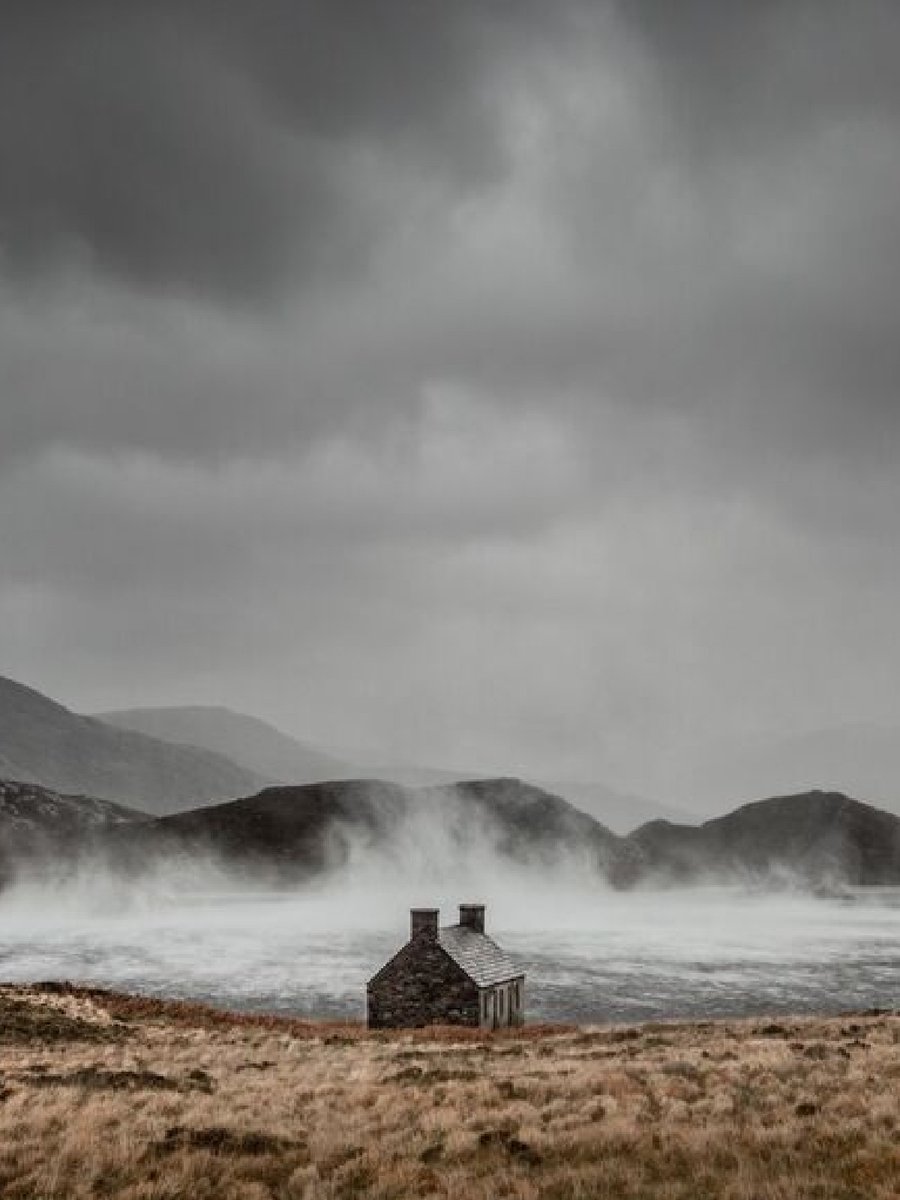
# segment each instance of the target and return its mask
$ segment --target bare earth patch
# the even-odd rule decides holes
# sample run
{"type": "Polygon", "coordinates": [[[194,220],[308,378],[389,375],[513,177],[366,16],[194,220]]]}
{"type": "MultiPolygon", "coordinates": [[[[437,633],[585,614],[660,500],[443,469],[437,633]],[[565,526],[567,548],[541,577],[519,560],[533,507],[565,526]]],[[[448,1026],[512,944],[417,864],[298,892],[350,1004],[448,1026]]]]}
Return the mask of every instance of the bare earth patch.
{"type": "Polygon", "coordinates": [[[659,1024],[630,1028],[528,1028],[491,1035],[451,1029],[369,1034],[359,1026],[229,1014],[199,1005],[172,1004],[63,985],[0,988],[0,1195],[9,1200],[104,1197],[126,1200],[282,1200],[425,1197],[656,1200],[893,1200],[900,1194],[900,1016],[886,1013],[819,1019],[659,1024]]]}

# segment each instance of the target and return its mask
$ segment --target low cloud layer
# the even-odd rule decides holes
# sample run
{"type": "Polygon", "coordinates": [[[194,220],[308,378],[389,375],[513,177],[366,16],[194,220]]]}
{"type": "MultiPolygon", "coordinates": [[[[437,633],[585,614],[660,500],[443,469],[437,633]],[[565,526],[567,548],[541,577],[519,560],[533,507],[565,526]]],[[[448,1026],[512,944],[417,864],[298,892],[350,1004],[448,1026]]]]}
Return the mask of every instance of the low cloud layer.
{"type": "Polygon", "coordinates": [[[896,694],[898,367],[899,16],[893,3],[578,3],[330,3],[29,4],[7,3],[0,55],[0,634],[3,669],[81,708],[207,701],[250,710],[308,738],[474,768],[605,777],[624,786],[689,795],[692,759],[711,742],[852,720],[900,723],[896,694]]]}

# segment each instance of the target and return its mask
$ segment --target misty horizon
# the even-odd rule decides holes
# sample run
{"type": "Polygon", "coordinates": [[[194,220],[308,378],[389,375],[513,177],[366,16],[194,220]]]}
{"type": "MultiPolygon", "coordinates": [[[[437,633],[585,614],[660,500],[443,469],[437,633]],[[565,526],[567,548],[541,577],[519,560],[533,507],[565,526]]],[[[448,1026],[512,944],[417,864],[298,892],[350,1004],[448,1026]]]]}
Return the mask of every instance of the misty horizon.
{"type": "Polygon", "coordinates": [[[418,761],[410,754],[391,761],[386,754],[354,747],[317,745],[306,738],[297,738],[254,715],[223,705],[162,706],[78,715],[32,686],[0,676],[0,769],[7,777],[43,783],[62,792],[80,791],[142,807],[142,787],[157,788],[144,773],[157,771],[146,759],[152,745],[116,746],[110,732],[120,730],[191,751],[210,752],[214,759],[180,758],[181,782],[169,775],[169,787],[174,788],[168,807],[181,808],[192,796],[198,801],[250,795],[268,784],[304,784],[329,780],[374,779],[415,787],[481,779],[519,778],[560,795],[623,835],[654,818],[693,823],[765,798],[815,792],[842,793],[900,816],[900,730],[865,723],[815,731],[804,736],[763,738],[708,747],[691,761],[690,781],[671,777],[663,795],[638,794],[626,781],[531,776],[518,764],[500,763],[496,768],[418,761]],[[105,725],[107,734],[91,753],[120,759],[132,753],[131,776],[122,776],[123,761],[108,763],[94,778],[79,766],[87,750],[76,745],[105,725]]]}

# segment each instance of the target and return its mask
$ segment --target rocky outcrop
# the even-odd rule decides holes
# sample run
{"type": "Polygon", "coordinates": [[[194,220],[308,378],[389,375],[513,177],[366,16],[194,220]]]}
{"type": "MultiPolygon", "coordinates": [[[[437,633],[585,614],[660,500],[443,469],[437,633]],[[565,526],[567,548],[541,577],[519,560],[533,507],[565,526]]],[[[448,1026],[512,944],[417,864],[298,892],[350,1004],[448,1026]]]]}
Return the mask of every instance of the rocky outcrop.
{"type": "Polygon", "coordinates": [[[0,780],[0,883],[7,884],[20,872],[55,866],[65,868],[84,855],[92,853],[105,843],[105,836],[110,830],[137,822],[148,820],[146,814],[97,798],[62,794],[25,782],[0,780]]]}

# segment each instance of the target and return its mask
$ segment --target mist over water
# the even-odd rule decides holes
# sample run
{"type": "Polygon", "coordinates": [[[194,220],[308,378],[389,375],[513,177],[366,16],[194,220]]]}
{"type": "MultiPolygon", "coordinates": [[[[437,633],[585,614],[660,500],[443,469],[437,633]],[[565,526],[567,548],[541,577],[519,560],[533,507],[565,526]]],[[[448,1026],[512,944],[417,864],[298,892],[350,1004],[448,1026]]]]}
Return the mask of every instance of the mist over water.
{"type": "Polygon", "coordinates": [[[254,891],[248,884],[222,888],[222,875],[210,866],[207,890],[186,894],[160,877],[125,892],[112,880],[81,881],[62,890],[23,884],[0,903],[0,979],[14,981],[68,979],[162,996],[200,999],[229,1007],[313,1016],[363,1017],[366,979],[406,940],[409,906],[440,904],[443,923],[454,923],[458,902],[486,901],[488,930],[521,962],[528,974],[528,1018],[557,1021],[617,1021],[886,1007],[900,1004],[900,889],[862,889],[831,900],[800,894],[751,894],[736,887],[619,893],[560,876],[541,885],[530,872],[509,870],[476,880],[466,870],[427,883],[413,861],[407,871],[342,873],[320,886],[292,892],[254,891]]]}

